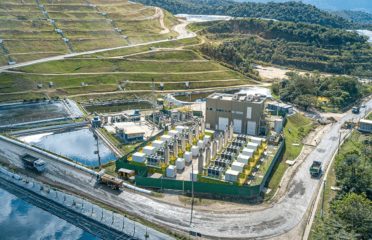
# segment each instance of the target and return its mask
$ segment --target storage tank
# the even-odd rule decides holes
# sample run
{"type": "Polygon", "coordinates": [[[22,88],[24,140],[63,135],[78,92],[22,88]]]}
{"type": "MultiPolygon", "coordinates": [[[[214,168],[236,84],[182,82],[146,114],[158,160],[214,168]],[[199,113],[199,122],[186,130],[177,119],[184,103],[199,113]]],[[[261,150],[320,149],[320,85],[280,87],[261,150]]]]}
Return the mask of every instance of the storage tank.
{"type": "Polygon", "coordinates": [[[261,145],[261,144],[265,139],[257,137],[250,137],[250,141],[259,145],[261,145]]]}
{"type": "Polygon", "coordinates": [[[232,165],[231,168],[232,170],[237,171],[240,173],[242,173],[244,169],[245,165],[244,163],[235,161],[232,165]]]}
{"type": "Polygon", "coordinates": [[[204,145],[206,145],[206,144],[211,142],[211,136],[207,135],[205,135],[203,139],[204,145]]]}
{"type": "Polygon", "coordinates": [[[166,177],[171,178],[175,178],[176,176],[176,167],[173,165],[169,165],[166,170],[166,177]]]}
{"type": "Polygon", "coordinates": [[[232,182],[237,182],[239,174],[240,174],[239,172],[231,169],[230,169],[226,171],[225,176],[225,181],[232,182]]]}
{"type": "Polygon", "coordinates": [[[162,135],[160,139],[165,142],[170,143],[172,140],[172,136],[168,135],[163,135],[163,137],[162,135]]]}
{"type": "Polygon", "coordinates": [[[152,146],[156,148],[157,149],[159,149],[163,147],[165,143],[165,142],[160,140],[156,140],[152,142],[152,146]]]}
{"type": "Polygon", "coordinates": [[[177,171],[183,171],[185,167],[185,159],[183,158],[177,158],[176,163],[176,167],[177,171]]]}
{"type": "Polygon", "coordinates": [[[184,157],[186,163],[191,163],[192,161],[192,153],[188,151],[185,152],[183,157],[184,157]]]}
{"type": "Polygon", "coordinates": [[[244,148],[242,152],[242,154],[250,157],[254,155],[255,150],[247,148],[244,148]]]}
{"type": "Polygon", "coordinates": [[[186,127],[182,126],[176,126],[175,131],[176,131],[180,133],[181,133],[186,130],[186,127]]]}
{"type": "Polygon", "coordinates": [[[244,164],[248,164],[249,160],[250,157],[246,155],[240,154],[237,159],[237,161],[244,164]]]}
{"type": "Polygon", "coordinates": [[[198,140],[197,145],[199,148],[204,148],[205,145],[203,141],[202,140],[198,140]]]}
{"type": "Polygon", "coordinates": [[[143,163],[144,163],[146,159],[146,155],[145,153],[137,152],[132,155],[132,159],[134,162],[143,163]]]}
{"type": "Polygon", "coordinates": [[[192,155],[193,157],[197,157],[199,154],[199,147],[197,146],[192,146],[191,149],[192,155]]]}
{"type": "Polygon", "coordinates": [[[196,170],[192,171],[194,172],[190,172],[190,181],[192,181],[196,182],[197,180],[198,171],[196,170]]]}
{"type": "Polygon", "coordinates": [[[274,131],[278,133],[280,133],[282,131],[283,127],[283,119],[279,118],[278,118],[274,120],[274,131]]]}
{"type": "Polygon", "coordinates": [[[156,148],[152,146],[147,146],[143,148],[143,152],[147,155],[149,156],[150,155],[154,154],[156,150],[156,148]]]}
{"type": "Polygon", "coordinates": [[[169,135],[173,137],[177,136],[178,137],[179,136],[179,132],[175,130],[172,130],[168,132],[168,136],[169,135]]]}
{"type": "Polygon", "coordinates": [[[257,143],[249,142],[246,147],[246,148],[251,149],[255,151],[256,151],[259,145],[257,143]]]}

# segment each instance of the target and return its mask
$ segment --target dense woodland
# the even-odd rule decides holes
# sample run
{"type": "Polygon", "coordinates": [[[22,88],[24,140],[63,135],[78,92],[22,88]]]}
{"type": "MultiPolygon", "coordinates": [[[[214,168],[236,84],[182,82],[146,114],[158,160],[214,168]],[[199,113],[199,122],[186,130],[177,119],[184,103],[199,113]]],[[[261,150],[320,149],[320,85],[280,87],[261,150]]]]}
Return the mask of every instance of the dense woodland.
{"type": "Polygon", "coordinates": [[[355,11],[345,10],[341,10],[343,11],[338,11],[332,12],[335,14],[343,18],[347,19],[356,23],[364,24],[368,24],[371,25],[372,23],[372,14],[361,11],[355,11]]]}
{"type": "Polygon", "coordinates": [[[372,154],[372,137],[369,135],[364,135],[355,131],[342,147],[340,152],[336,157],[335,165],[336,183],[341,189],[330,203],[330,209],[325,216],[316,227],[312,238],[317,240],[324,239],[372,239],[372,168],[371,164],[372,154]]]}
{"type": "Polygon", "coordinates": [[[300,75],[296,73],[289,73],[288,78],[279,83],[274,83],[272,86],[272,90],[274,94],[280,96],[280,99],[286,102],[290,102],[295,104],[307,111],[311,107],[319,108],[328,107],[342,109],[350,106],[366,95],[371,93],[367,88],[363,88],[360,82],[356,78],[341,76],[326,77],[316,74],[300,75]],[[327,99],[326,103],[318,100],[321,99],[327,99]]]}
{"type": "MultiPolygon", "coordinates": [[[[317,24],[329,27],[354,29],[362,27],[360,25],[339,16],[321,10],[312,5],[304,4],[300,2],[294,2],[276,3],[272,2],[266,3],[255,3],[251,2],[239,3],[228,0],[136,0],[139,2],[149,5],[159,6],[175,14],[181,13],[196,14],[204,14],[227,15],[234,17],[242,17],[263,18],[274,19],[282,21],[302,22],[305,23],[317,24]]],[[[372,26],[363,26],[369,28],[372,26]]]]}
{"type": "Polygon", "coordinates": [[[242,19],[238,20],[194,24],[194,28],[200,29],[200,33],[209,38],[213,43],[203,45],[200,49],[202,53],[210,57],[227,63],[244,72],[250,71],[249,63],[256,62],[263,62],[313,71],[314,70],[325,72],[340,74],[347,74],[370,77],[372,76],[372,50],[371,45],[367,42],[367,38],[352,32],[339,29],[327,28],[319,25],[277,21],[253,19],[242,19]]]}

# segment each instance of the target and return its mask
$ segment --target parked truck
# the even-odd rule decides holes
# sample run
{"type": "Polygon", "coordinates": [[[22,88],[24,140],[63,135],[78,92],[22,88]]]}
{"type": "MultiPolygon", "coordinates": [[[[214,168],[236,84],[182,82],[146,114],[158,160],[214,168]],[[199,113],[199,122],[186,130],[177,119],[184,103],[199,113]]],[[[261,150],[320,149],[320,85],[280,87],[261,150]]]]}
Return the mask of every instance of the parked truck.
{"type": "Polygon", "coordinates": [[[313,162],[310,168],[310,175],[315,178],[320,177],[322,172],[322,162],[318,161],[313,161],[313,162]]]}
{"type": "Polygon", "coordinates": [[[46,162],[36,157],[29,154],[26,154],[22,156],[21,159],[25,167],[30,169],[35,170],[38,172],[42,172],[45,170],[46,162]]]}
{"type": "Polygon", "coordinates": [[[104,184],[110,187],[114,190],[118,190],[122,185],[124,181],[123,180],[112,176],[107,174],[101,174],[99,178],[100,183],[104,184]]]}

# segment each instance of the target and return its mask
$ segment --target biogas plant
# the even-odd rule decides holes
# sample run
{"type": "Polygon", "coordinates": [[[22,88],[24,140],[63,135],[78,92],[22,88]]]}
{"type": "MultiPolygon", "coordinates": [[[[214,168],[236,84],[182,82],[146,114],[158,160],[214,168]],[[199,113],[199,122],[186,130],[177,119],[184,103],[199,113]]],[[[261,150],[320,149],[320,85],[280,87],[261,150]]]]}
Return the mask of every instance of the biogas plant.
{"type": "MultiPolygon", "coordinates": [[[[268,187],[268,183],[277,165],[281,159],[284,148],[283,128],[286,117],[293,114],[293,106],[276,103],[270,96],[254,89],[246,92],[228,93],[212,93],[202,101],[190,102],[182,102],[171,96],[165,95],[147,104],[148,108],[109,112],[91,111],[103,106],[86,105],[67,99],[43,100],[1,105],[0,113],[14,116],[11,122],[2,120],[0,142],[3,148],[0,152],[0,176],[18,186],[38,195],[48,196],[48,200],[79,215],[83,214],[85,219],[82,228],[106,239],[108,233],[91,230],[90,224],[99,222],[101,227],[111,229],[109,234],[116,237],[121,233],[141,239],[149,233],[150,239],[167,239],[163,233],[126,218],[126,213],[147,220],[147,211],[131,210],[131,205],[145,199],[150,202],[145,206],[152,209],[152,202],[162,201],[166,204],[177,195],[174,204],[183,205],[182,198],[191,200],[191,210],[194,202],[194,197],[223,202],[229,205],[236,201],[245,203],[262,201],[265,195],[271,191],[268,187]],[[57,193],[60,186],[72,190],[65,193],[57,193]],[[29,115],[30,110],[40,118],[29,115]],[[62,194],[67,197],[61,198],[58,194],[62,194]],[[6,166],[12,166],[13,172],[6,166]],[[103,205],[95,205],[96,201],[103,205]]],[[[193,225],[182,228],[164,228],[172,234],[184,234],[193,225]]],[[[192,229],[191,235],[205,234],[202,229],[192,229]]],[[[131,103],[138,107],[138,102],[131,103]]]]}
{"type": "MultiPolygon", "coordinates": [[[[158,190],[175,190],[181,194],[194,194],[212,197],[219,197],[238,196],[243,198],[258,199],[263,191],[267,190],[266,185],[274,167],[280,158],[284,145],[281,134],[283,123],[283,115],[291,114],[293,110],[291,106],[282,106],[275,111],[270,110],[275,103],[268,104],[267,96],[258,94],[250,95],[245,93],[227,94],[214,93],[206,98],[205,111],[199,112],[188,110],[184,107],[179,110],[174,110],[169,113],[170,120],[160,132],[137,147],[132,153],[125,156],[117,162],[118,173],[132,171],[134,176],[130,178],[136,186],[158,190]]],[[[164,111],[156,113],[148,118],[150,120],[168,117],[164,111]]],[[[164,123],[164,121],[155,120],[154,124],[164,123]]]]}
{"type": "Polygon", "coordinates": [[[99,113],[90,111],[88,107],[67,99],[61,100],[11,104],[2,106],[1,111],[15,116],[12,122],[4,122],[1,128],[11,140],[23,145],[27,148],[35,148],[38,153],[23,150],[18,159],[22,159],[26,156],[45,161],[45,171],[48,172],[48,162],[40,152],[44,152],[46,156],[58,159],[62,158],[64,163],[71,163],[74,167],[96,172],[98,182],[120,191],[124,186],[158,192],[171,191],[177,194],[204,196],[208,198],[232,197],[237,195],[242,198],[259,200],[263,193],[268,193],[267,185],[273,170],[280,159],[284,148],[282,130],[286,116],[293,114],[293,106],[280,104],[271,100],[270,96],[254,90],[230,94],[224,93],[212,93],[204,101],[192,103],[179,101],[172,97],[159,98],[149,109],[139,110],[137,109],[111,113],[99,113]],[[40,116],[45,116],[45,119],[34,119],[26,113],[31,109],[40,116]]]}

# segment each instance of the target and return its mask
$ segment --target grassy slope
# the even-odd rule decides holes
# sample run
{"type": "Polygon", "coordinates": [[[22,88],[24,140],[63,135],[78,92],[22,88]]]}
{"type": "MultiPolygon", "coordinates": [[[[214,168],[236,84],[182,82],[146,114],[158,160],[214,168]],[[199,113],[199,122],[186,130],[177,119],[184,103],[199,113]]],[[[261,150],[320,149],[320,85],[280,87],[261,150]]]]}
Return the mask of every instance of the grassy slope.
{"type": "Polygon", "coordinates": [[[306,117],[299,113],[294,115],[287,118],[287,122],[284,129],[284,133],[285,141],[286,145],[284,154],[282,159],[269,182],[268,187],[272,190],[269,194],[264,197],[269,200],[273,195],[278,187],[279,184],[288,166],[285,162],[287,160],[294,160],[300,153],[303,147],[302,141],[305,136],[310,132],[313,127],[313,123],[312,120],[306,117]]]}
{"type": "MultiPolygon", "coordinates": [[[[4,52],[0,50],[1,53],[15,61],[20,62],[61,54],[67,53],[71,50],[75,51],[83,51],[102,48],[112,47],[145,42],[149,41],[167,39],[176,35],[174,32],[163,34],[159,34],[161,30],[159,18],[151,18],[155,13],[155,9],[151,7],[145,7],[140,4],[135,4],[124,1],[109,0],[105,1],[99,0],[90,2],[96,4],[96,8],[87,5],[86,1],[77,0],[72,2],[68,1],[39,1],[43,5],[48,14],[49,18],[54,20],[56,27],[62,30],[65,37],[69,39],[72,47],[72,50],[63,41],[61,35],[55,32],[53,24],[48,21],[35,1],[5,1],[0,9],[0,36],[4,41],[4,46],[8,52],[4,52]],[[116,26],[123,31],[120,33],[115,30],[116,26]],[[105,16],[100,13],[105,12],[105,16]]],[[[166,12],[164,22],[170,28],[178,22],[174,16],[166,12]]],[[[6,64],[8,60],[0,62],[0,64],[6,64]]]]}
{"type": "MultiPolygon", "coordinates": [[[[164,90],[176,90],[185,88],[185,82],[190,82],[190,89],[216,87],[225,87],[249,84],[250,80],[241,74],[225,67],[214,61],[207,60],[191,49],[183,50],[179,47],[192,46],[198,43],[198,39],[186,39],[176,41],[160,43],[153,46],[144,46],[105,52],[98,55],[81,56],[81,57],[32,65],[17,69],[25,73],[0,73],[0,78],[3,82],[0,91],[4,93],[27,91],[38,91],[47,92],[49,96],[55,96],[74,95],[83,93],[112,92],[119,90],[118,84],[125,90],[152,90],[150,82],[154,80],[156,89],[160,90],[160,83],[164,83],[164,90]],[[120,57],[114,59],[105,57],[134,54],[125,58],[120,57]],[[54,87],[50,89],[47,84],[53,81],[54,87]],[[40,83],[44,85],[40,90],[35,87],[40,83]],[[97,73],[93,75],[84,75],[84,73],[97,73]],[[43,75],[43,73],[49,74],[53,73],[58,75],[43,75]],[[87,86],[81,87],[83,81],[87,86]],[[178,48],[173,50],[169,47],[178,48]]],[[[23,95],[19,93],[19,99],[23,100],[23,95]]]]}
{"type": "Polygon", "coordinates": [[[94,59],[88,60],[73,59],[69,60],[65,60],[43,63],[29,66],[18,69],[20,71],[30,73],[71,73],[114,72],[189,72],[212,71],[225,70],[222,66],[212,62],[197,62],[179,63],[175,62],[171,64],[162,62],[150,62],[128,61],[121,59],[94,59]]]}

